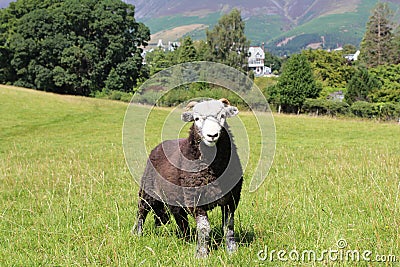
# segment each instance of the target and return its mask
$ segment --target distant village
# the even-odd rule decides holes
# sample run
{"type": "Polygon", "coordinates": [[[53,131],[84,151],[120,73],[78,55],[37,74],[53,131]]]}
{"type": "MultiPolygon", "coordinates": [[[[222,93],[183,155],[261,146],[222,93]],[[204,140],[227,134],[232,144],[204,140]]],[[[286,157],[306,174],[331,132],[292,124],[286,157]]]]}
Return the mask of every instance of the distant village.
{"type": "MultiPolygon", "coordinates": [[[[256,77],[261,77],[276,76],[272,72],[272,65],[269,66],[265,65],[265,48],[262,46],[250,46],[248,51],[249,55],[248,60],[248,69],[253,71],[256,77]]],[[[156,47],[163,50],[167,52],[171,52],[175,50],[180,47],[181,43],[176,41],[174,42],[168,41],[168,43],[164,44],[162,39],[159,39],[156,47]]],[[[349,61],[357,61],[360,54],[359,50],[354,54],[347,54],[343,56],[349,61]]],[[[144,64],[146,64],[146,60],[145,60],[147,52],[152,52],[155,48],[151,48],[144,51],[142,55],[144,59],[144,64]]],[[[342,51],[344,47],[339,47],[332,50],[327,51],[342,51]]]]}

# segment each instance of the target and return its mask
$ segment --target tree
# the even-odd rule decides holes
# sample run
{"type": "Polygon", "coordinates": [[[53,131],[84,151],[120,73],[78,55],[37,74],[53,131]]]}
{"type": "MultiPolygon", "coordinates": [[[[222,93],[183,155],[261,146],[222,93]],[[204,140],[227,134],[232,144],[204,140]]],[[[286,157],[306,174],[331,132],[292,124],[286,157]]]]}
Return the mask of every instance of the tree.
{"type": "Polygon", "coordinates": [[[210,56],[209,60],[222,63],[238,69],[245,71],[247,67],[247,52],[249,44],[244,32],[245,24],[241,17],[240,11],[234,8],[229,14],[223,15],[215,26],[211,31],[207,30],[206,33],[208,47],[209,45],[210,56]]]}
{"type": "Polygon", "coordinates": [[[196,47],[197,59],[200,61],[205,61],[211,58],[210,53],[209,47],[205,40],[199,40],[194,43],[195,49],[196,47]]]}
{"type": "Polygon", "coordinates": [[[380,89],[376,90],[369,94],[369,97],[372,102],[387,102],[400,103],[400,64],[393,65],[384,65],[369,69],[370,73],[379,80],[382,85],[380,89]]]}
{"type": "Polygon", "coordinates": [[[165,52],[162,48],[158,48],[146,54],[146,62],[149,67],[150,71],[150,77],[158,72],[170,67],[176,63],[176,51],[170,52],[165,52]]]}
{"type": "Polygon", "coordinates": [[[400,26],[398,25],[394,31],[393,47],[394,51],[394,59],[392,63],[395,64],[399,64],[400,62],[400,26]]]}
{"type": "Polygon", "coordinates": [[[299,113],[302,106],[306,98],[317,98],[321,88],[317,86],[313,74],[310,64],[304,54],[296,54],[289,58],[285,65],[283,67],[283,71],[276,86],[277,86],[275,95],[275,99],[279,99],[281,107],[282,107],[284,112],[295,112],[299,113]]]}
{"type": "Polygon", "coordinates": [[[347,92],[345,96],[345,101],[350,105],[357,101],[363,101],[370,102],[369,95],[370,93],[377,90],[381,87],[381,83],[376,78],[369,74],[368,70],[365,68],[359,68],[353,76],[349,82],[347,86],[347,92]]]}
{"type": "Polygon", "coordinates": [[[339,88],[345,87],[348,80],[350,80],[354,72],[354,70],[348,63],[341,52],[329,52],[325,50],[313,50],[309,49],[302,52],[306,57],[310,63],[312,68],[315,79],[320,82],[325,86],[339,88]]]}
{"type": "Polygon", "coordinates": [[[393,35],[393,24],[391,21],[393,12],[389,8],[387,3],[378,3],[373,10],[368,22],[367,23],[366,32],[361,43],[361,59],[368,67],[372,67],[385,64],[390,64],[397,60],[396,57],[397,52],[394,48],[393,35]]]}
{"type": "Polygon", "coordinates": [[[177,50],[177,62],[179,63],[183,63],[187,62],[196,61],[198,57],[197,56],[197,52],[192,40],[189,36],[187,36],[181,40],[181,45],[177,50]]]}
{"type": "Polygon", "coordinates": [[[342,51],[344,55],[349,54],[355,54],[357,50],[357,47],[351,44],[345,44],[343,47],[343,51],[342,51]]]}
{"type": "Polygon", "coordinates": [[[264,65],[268,67],[270,67],[272,72],[276,71],[279,72],[281,68],[282,64],[282,59],[279,57],[274,55],[270,52],[266,51],[268,52],[265,52],[265,56],[264,65]]]}
{"type": "Polygon", "coordinates": [[[60,93],[84,95],[89,95],[106,87],[112,90],[132,91],[142,73],[142,51],[141,46],[146,46],[150,35],[149,29],[143,24],[135,21],[134,14],[134,6],[127,4],[120,0],[79,0],[62,1],[54,0],[19,0],[0,12],[0,62],[7,62],[6,66],[0,66],[0,80],[27,87],[60,93]]]}

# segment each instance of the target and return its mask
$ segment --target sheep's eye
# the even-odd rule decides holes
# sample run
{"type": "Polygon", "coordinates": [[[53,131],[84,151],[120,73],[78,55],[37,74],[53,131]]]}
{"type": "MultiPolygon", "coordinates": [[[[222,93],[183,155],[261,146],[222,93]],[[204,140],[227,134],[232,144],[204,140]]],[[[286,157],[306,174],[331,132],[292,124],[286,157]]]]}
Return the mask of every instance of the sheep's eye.
{"type": "Polygon", "coordinates": [[[195,121],[199,121],[200,119],[201,118],[197,117],[196,116],[195,121]]]}
{"type": "Polygon", "coordinates": [[[225,115],[223,114],[221,114],[221,119],[224,119],[225,117],[225,115]]]}

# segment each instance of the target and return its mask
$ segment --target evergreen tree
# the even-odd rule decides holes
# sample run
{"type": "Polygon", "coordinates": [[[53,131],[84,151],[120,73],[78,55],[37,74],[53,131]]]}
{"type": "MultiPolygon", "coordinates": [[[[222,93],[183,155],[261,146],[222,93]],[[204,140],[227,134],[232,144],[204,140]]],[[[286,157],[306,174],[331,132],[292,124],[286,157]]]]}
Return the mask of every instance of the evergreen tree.
{"type": "Polygon", "coordinates": [[[162,48],[158,48],[146,54],[146,62],[149,68],[150,72],[150,77],[158,72],[170,67],[175,64],[176,64],[177,53],[176,51],[170,52],[165,52],[162,48]]]}
{"type": "Polygon", "coordinates": [[[282,64],[282,59],[279,57],[269,52],[265,52],[265,57],[264,64],[265,66],[270,67],[272,72],[277,71],[279,72],[281,68],[282,64]]]}
{"type": "Polygon", "coordinates": [[[370,93],[377,90],[381,87],[381,83],[375,78],[370,74],[366,68],[359,68],[349,82],[347,86],[347,92],[345,96],[345,101],[350,105],[357,101],[363,101],[370,102],[369,95],[370,93]]]}
{"type": "Polygon", "coordinates": [[[398,25],[394,31],[393,46],[393,52],[394,50],[393,57],[393,64],[399,64],[400,62],[400,26],[398,25]]]}
{"type": "Polygon", "coordinates": [[[394,47],[393,38],[393,26],[391,21],[393,12],[389,8],[387,3],[383,3],[379,2],[373,10],[368,22],[367,23],[366,32],[361,43],[361,60],[369,67],[393,63],[396,59],[395,55],[397,52],[394,47]]]}
{"type": "Polygon", "coordinates": [[[241,17],[240,11],[234,8],[230,13],[222,16],[215,27],[210,31],[206,30],[207,41],[208,47],[209,45],[210,56],[209,60],[222,63],[238,69],[245,71],[247,67],[247,52],[249,44],[244,32],[245,24],[241,17]]]}
{"type": "Polygon", "coordinates": [[[194,43],[194,45],[196,49],[197,57],[199,61],[204,61],[209,60],[210,56],[210,52],[209,47],[205,40],[199,40],[194,43]]]}
{"type": "Polygon", "coordinates": [[[295,112],[299,113],[302,106],[306,98],[317,98],[321,89],[316,84],[310,64],[304,54],[296,54],[289,58],[283,68],[283,71],[276,86],[275,98],[279,100],[284,112],[295,112]]]}
{"type": "Polygon", "coordinates": [[[178,49],[177,51],[177,55],[178,59],[177,60],[178,63],[183,63],[187,62],[196,61],[197,59],[197,52],[192,40],[189,36],[187,36],[181,40],[181,45],[178,49]]]}
{"type": "Polygon", "coordinates": [[[342,51],[344,55],[348,54],[352,54],[356,53],[357,49],[357,47],[351,44],[345,44],[343,47],[343,51],[342,51]]]}

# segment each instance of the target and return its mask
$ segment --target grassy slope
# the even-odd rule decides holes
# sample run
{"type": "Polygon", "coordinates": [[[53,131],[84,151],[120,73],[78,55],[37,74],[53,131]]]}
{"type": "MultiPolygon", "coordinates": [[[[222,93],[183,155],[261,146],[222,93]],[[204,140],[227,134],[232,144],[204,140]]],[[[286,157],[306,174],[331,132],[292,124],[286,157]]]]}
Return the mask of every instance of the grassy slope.
{"type": "MultiPolygon", "coordinates": [[[[262,187],[256,193],[250,194],[245,191],[237,214],[237,237],[241,244],[238,252],[230,258],[221,246],[215,246],[209,259],[200,262],[193,258],[195,242],[185,243],[174,235],[175,224],[171,224],[160,229],[154,229],[151,218],[146,224],[146,236],[139,238],[129,235],[135,212],[137,188],[125,165],[121,143],[121,131],[126,105],[116,102],[49,94],[0,86],[0,265],[101,265],[120,264],[154,266],[232,265],[251,266],[262,264],[257,259],[257,252],[262,249],[311,250],[336,249],[336,240],[345,237],[349,249],[370,250],[374,253],[400,255],[400,214],[399,210],[400,162],[400,127],[395,124],[382,124],[370,121],[357,121],[299,116],[275,116],[278,140],[274,164],[262,187]]],[[[220,222],[218,210],[210,213],[214,236],[218,237],[220,222]]],[[[155,111],[155,118],[166,115],[168,110],[155,111]]],[[[243,121],[251,121],[249,115],[241,115],[243,121]]],[[[154,122],[147,126],[158,128],[154,122]]],[[[217,237],[212,244],[219,242],[217,237]]]]}

